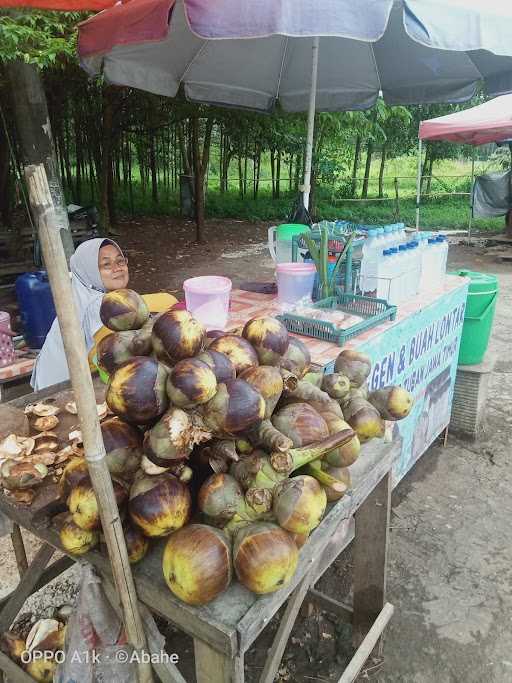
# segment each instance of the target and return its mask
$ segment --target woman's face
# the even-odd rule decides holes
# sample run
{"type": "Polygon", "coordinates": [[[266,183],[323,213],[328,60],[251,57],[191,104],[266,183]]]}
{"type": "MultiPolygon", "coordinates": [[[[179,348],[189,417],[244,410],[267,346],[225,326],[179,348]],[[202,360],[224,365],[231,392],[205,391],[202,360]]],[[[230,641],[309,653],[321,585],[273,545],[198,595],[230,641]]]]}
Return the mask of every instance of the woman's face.
{"type": "Polygon", "coordinates": [[[98,265],[102,281],[105,287],[106,291],[111,291],[128,287],[129,276],[127,260],[114,245],[109,244],[99,248],[98,265]]]}

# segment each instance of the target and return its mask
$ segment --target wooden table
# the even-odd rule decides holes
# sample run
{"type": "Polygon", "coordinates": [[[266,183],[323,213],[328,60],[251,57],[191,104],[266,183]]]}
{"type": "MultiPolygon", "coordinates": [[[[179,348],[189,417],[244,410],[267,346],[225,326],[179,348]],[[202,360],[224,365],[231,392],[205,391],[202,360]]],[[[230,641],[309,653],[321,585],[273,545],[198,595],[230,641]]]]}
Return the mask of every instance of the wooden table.
{"type": "MultiPolygon", "coordinates": [[[[235,581],[225,593],[205,607],[192,607],[180,602],[167,588],[162,573],[161,562],[165,539],[154,545],[147,557],[133,568],[138,597],[153,611],[194,638],[196,676],[198,683],[244,683],[244,655],[281,606],[287,605],[260,679],[261,683],[274,681],[290,633],[303,600],[311,601],[353,625],[353,642],[358,651],[340,681],[346,683],[353,680],[374,648],[392,613],[392,607],[385,602],[386,584],[386,565],[390,508],[391,480],[390,472],[398,452],[397,445],[380,440],[364,444],[361,456],[351,468],[353,487],[339,502],[330,505],[324,519],[301,549],[297,571],[290,584],[277,593],[258,597],[235,581]],[[327,596],[314,588],[316,582],[353,539],[354,541],[354,567],[353,606],[343,604],[334,596],[327,596]]],[[[57,533],[51,525],[51,517],[42,510],[36,513],[30,508],[22,508],[0,493],[0,509],[18,525],[28,530],[44,542],[35,559],[22,574],[19,586],[2,604],[0,615],[0,632],[9,627],[28,596],[69,566],[77,558],[65,557],[46,567],[55,549],[62,550],[57,533]]],[[[85,556],[103,575],[108,587],[112,581],[108,557],[94,550],[85,556]]],[[[15,681],[28,683],[27,675],[5,656],[0,654],[0,667],[15,681]]],[[[184,683],[184,679],[173,665],[157,672],[161,680],[184,683]]],[[[24,404],[27,399],[18,399],[14,404],[24,404]]],[[[21,554],[19,535],[17,557],[21,554]]]]}
{"type": "Polygon", "coordinates": [[[29,357],[19,354],[15,363],[5,367],[0,368],[0,403],[13,399],[31,392],[30,379],[35,361],[35,357],[29,357]]]}

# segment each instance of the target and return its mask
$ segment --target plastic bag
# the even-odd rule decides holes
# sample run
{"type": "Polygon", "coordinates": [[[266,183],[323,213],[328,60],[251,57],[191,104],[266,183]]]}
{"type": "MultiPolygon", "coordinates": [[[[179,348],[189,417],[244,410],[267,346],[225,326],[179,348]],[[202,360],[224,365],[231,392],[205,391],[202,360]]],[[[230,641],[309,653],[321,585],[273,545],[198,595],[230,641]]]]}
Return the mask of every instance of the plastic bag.
{"type": "MultiPolygon", "coordinates": [[[[99,577],[91,565],[85,563],[82,567],[81,587],[76,608],[69,621],[67,626],[64,661],[58,664],[53,683],[137,683],[137,665],[132,658],[133,648],[127,644],[122,623],[105,594],[99,577]]],[[[143,619],[150,652],[158,652],[164,649],[165,640],[159,632],[149,611],[143,608],[141,615],[143,619]]]]}

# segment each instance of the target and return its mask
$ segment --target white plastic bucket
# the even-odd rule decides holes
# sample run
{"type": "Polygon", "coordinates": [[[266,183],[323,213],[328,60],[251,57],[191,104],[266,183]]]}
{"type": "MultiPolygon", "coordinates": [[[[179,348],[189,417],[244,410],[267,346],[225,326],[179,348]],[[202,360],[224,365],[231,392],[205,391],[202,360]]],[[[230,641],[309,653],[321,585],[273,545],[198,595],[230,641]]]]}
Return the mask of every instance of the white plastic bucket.
{"type": "Polygon", "coordinates": [[[278,300],[282,303],[294,303],[302,299],[311,299],[316,270],[315,265],[306,263],[277,263],[276,270],[278,293],[278,300]]]}
{"type": "Polygon", "coordinates": [[[221,276],[200,276],[185,280],[183,285],[187,310],[209,330],[214,329],[224,329],[228,323],[230,294],[232,287],[231,279],[221,276]]]}

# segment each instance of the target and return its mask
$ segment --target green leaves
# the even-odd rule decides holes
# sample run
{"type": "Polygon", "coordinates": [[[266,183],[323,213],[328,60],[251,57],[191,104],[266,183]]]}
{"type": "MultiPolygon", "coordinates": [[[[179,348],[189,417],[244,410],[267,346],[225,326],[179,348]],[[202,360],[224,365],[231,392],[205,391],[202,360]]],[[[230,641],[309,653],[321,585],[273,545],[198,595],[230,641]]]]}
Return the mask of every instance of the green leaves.
{"type": "Polygon", "coordinates": [[[22,10],[5,10],[0,19],[0,62],[19,60],[36,65],[42,69],[49,66],[56,66],[63,62],[77,62],[77,24],[87,16],[82,13],[72,12],[67,13],[46,11],[22,10]]]}

